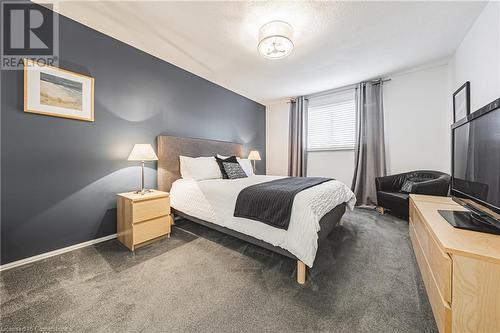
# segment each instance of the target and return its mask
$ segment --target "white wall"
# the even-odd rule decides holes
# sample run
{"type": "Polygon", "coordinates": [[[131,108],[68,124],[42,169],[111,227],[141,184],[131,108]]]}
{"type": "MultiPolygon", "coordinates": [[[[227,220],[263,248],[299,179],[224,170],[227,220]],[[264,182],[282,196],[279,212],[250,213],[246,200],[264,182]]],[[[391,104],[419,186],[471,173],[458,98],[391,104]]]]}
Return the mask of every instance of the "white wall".
{"type": "MultiPolygon", "coordinates": [[[[289,111],[290,105],[286,99],[280,101],[276,101],[266,106],[266,173],[269,175],[288,175],[289,131],[289,111]]],[[[312,152],[308,154],[308,176],[322,176],[334,178],[341,181],[350,186],[352,181],[353,168],[354,162],[354,151],[348,151],[328,152],[312,152]]]]}
{"type": "Polygon", "coordinates": [[[413,170],[426,169],[450,172],[450,129],[446,105],[447,91],[447,77],[448,73],[446,65],[392,76],[392,80],[384,84],[384,109],[386,142],[387,168],[388,174],[394,174],[413,170]]]}
{"type": "Polygon", "coordinates": [[[320,176],[334,178],[351,187],[354,169],[354,150],[343,150],[341,151],[308,152],[308,168],[307,172],[308,176],[320,176]]]}
{"type": "Polygon", "coordinates": [[[266,175],[288,175],[288,169],[289,121],[289,105],[286,100],[278,101],[266,106],[266,175]]]}
{"type": "MultiPolygon", "coordinates": [[[[447,64],[440,66],[392,75],[392,80],[384,84],[384,121],[386,137],[386,158],[388,175],[414,170],[427,169],[450,172],[450,130],[446,104],[446,96],[448,89],[447,81],[448,75],[447,64]]],[[[351,186],[354,169],[354,150],[348,151],[322,152],[308,153],[308,176],[325,176],[335,178],[351,186]]]]}
{"type": "MultiPolygon", "coordinates": [[[[500,3],[492,0],[485,7],[467,34],[448,64],[420,70],[390,75],[392,80],[384,84],[385,125],[388,174],[420,169],[430,169],[450,172],[450,125],[452,121],[452,93],[466,81],[471,81],[471,111],[474,111],[500,97],[500,3]]],[[[281,102],[267,107],[267,136],[268,174],[287,174],[288,141],[288,104],[281,102]]],[[[308,165],[308,176],[327,176],[336,178],[350,185],[352,177],[354,158],[352,150],[340,152],[317,152],[309,154],[308,165]]]]}
{"type": "MultiPolygon", "coordinates": [[[[389,174],[421,169],[429,169],[450,172],[450,132],[446,101],[448,89],[448,76],[447,65],[441,65],[433,68],[393,75],[391,81],[385,83],[384,90],[384,99],[387,165],[389,174]]],[[[289,104],[284,101],[266,106],[267,164],[267,173],[274,175],[286,175],[288,164],[288,148],[289,104]]],[[[323,176],[335,178],[351,186],[354,169],[354,151],[312,152],[308,154],[308,176],[323,176]]]]}
{"type": "MultiPolygon", "coordinates": [[[[283,100],[274,102],[266,106],[266,173],[269,175],[288,175],[289,131],[289,107],[288,100],[283,100]]],[[[350,186],[352,181],[354,161],[354,150],[347,151],[327,152],[312,152],[308,154],[308,176],[322,176],[334,178],[350,186]]]]}
{"type": "Polygon", "coordinates": [[[450,62],[451,88],[450,86],[449,96],[465,82],[470,80],[471,90],[471,113],[500,97],[500,3],[496,1],[491,1],[485,7],[465,37],[456,51],[450,62]]]}

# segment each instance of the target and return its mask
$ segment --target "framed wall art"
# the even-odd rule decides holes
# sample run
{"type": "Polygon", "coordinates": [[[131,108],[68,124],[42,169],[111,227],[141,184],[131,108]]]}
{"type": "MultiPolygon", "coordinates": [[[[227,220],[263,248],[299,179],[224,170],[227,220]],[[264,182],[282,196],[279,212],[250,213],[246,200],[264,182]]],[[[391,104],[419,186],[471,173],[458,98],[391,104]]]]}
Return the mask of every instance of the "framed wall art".
{"type": "Polygon", "coordinates": [[[59,68],[46,65],[39,65],[35,62],[25,59],[24,64],[24,111],[30,113],[81,120],[94,122],[94,78],[59,68]]]}
{"type": "Polygon", "coordinates": [[[460,87],[453,95],[453,122],[456,122],[470,114],[470,82],[468,81],[460,87]]]}

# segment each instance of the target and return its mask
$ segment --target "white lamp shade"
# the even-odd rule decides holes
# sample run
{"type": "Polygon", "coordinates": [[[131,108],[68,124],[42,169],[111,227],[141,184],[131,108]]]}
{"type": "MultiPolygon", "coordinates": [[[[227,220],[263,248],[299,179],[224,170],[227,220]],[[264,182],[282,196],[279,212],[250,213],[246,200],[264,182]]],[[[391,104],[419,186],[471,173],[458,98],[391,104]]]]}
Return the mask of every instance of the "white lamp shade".
{"type": "Polygon", "coordinates": [[[273,21],[262,26],[259,32],[259,40],[258,49],[262,56],[271,59],[279,59],[288,56],[294,47],[293,42],[293,29],[291,25],[282,21],[273,21]]]}
{"type": "Polygon", "coordinates": [[[261,159],[260,155],[258,151],[254,150],[255,151],[251,151],[248,157],[249,160],[258,160],[260,161],[261,159]]]}
{"type": "Polygon", "coordinates": [[[154,151],[154,150],[150,144],[135,144],[128,158],[129,161],[154,161],[159,159],[154,151]]]}

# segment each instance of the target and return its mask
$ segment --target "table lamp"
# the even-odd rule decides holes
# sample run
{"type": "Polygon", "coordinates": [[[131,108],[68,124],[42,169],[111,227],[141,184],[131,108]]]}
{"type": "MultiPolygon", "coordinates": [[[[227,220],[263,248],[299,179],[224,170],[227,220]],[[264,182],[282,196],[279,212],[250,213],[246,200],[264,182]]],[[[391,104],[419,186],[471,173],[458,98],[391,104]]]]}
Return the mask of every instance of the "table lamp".
{"type": "Polygon", "coordinates": [[[253,166],[254,172],[255,174],[255,164],[257,160],[260,161],[261,159],[260,155],[258,151],[254,150],[249,153],[248,159],[253,161],[253,166]]]}
{"type": "Polygon", "coordinates": [[[154,161],[158,160],[158,158],[150,144],[135,144],[128,158],[129,161],[142,161],[142,171],[141,186],[141,190],[137,190],[135,193],[139,194],[139,193],[143,195],[148,192],[152,191],[145,189],[144,184],[144,165],[145,161],[154,161]]]}

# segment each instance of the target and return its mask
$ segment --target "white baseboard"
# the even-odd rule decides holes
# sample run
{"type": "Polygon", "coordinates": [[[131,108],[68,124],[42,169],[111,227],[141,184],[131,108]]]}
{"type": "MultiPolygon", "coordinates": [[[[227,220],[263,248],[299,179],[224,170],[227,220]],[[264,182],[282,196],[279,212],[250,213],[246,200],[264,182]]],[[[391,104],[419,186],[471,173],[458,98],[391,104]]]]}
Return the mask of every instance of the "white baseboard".
{"type": "Polygon", "coordinates": [[[48,252],[16,261],[6,264],[0,266],[0,271],[8,270],[9,269],[30,263],[61,254],[92,245],[112,239],[117,238],[117,233],[110,235],[73,245],[63,248],[48,252]]]}

